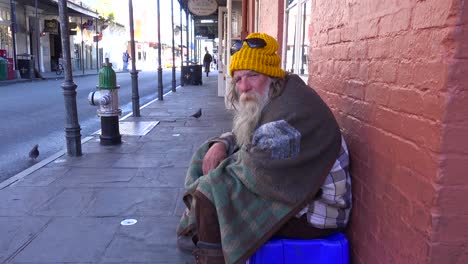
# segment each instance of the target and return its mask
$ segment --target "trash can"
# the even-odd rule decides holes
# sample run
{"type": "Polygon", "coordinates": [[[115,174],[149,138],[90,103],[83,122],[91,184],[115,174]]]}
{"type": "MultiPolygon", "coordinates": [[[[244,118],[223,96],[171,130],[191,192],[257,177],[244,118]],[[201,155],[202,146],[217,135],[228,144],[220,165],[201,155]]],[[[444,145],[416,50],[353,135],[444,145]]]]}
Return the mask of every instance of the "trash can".
{"type": "Polygon", "coordinates": [[[20,73],[21,78],[28,79],[33,79],[34,77],[34,63],[32,55],[28,54],[19,54],[17,55],[18,61],[18,69],[20,73]]]}
{"type": "Polygon", "coordinates": [[[202,85],[202,65],[190,65],[186,66],[182,66],[181,71],[182,76],[183,84],[194,85],[202,85]]]}
{"type": "Polygon", "coordinates": [[[8,62],[7,60],[0,56],[0,81],[7,80],[8,74],[8,62]]]}

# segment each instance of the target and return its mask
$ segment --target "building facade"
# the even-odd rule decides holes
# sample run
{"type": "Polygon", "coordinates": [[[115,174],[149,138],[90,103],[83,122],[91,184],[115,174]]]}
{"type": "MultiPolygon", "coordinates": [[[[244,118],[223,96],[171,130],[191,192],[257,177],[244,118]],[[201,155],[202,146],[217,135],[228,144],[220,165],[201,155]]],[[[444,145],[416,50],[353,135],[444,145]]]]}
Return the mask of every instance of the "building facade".
{"type": "MultiPolygon", "coordinates": [[[[34,1],[22,0],[0,0],[0,49],[6,50],[6,56],[12,58],[17,57],[12,61],[16,63],[16,69],[21,72],[24,67],[21,63],[25,60],[33,60],[34,68],[41,72],[55,71],[62,51],[60,26],[57,1],[41,0],[34,1]],[[15,41],[15,48],[12,41],[15,41]]],[[[99,14],[88,7],[83,6],[80,1],[68,1],[69,25],[72,66],[74,71],[82,71],[94,69],[98,69],[103,60],[104,55],[112,56],[112,59],[121,64],[121,55],[126,46],[128,37],[124,26],[117,23],[110,22],[99,16],[99,14]],[[113,50],[117,46],[119,51],[113,50]]]]}

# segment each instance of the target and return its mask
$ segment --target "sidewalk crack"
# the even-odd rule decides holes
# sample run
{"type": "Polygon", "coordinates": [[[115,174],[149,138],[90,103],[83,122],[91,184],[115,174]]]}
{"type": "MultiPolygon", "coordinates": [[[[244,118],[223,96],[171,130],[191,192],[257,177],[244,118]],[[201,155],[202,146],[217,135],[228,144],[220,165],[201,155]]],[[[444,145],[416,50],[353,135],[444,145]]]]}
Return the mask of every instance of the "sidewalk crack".
{"type": "Polygon", "coordinates": [[[11,261],[24,249],[40,234],[46,229],[53,220],[53,218],[50,218],[43,226],[39,231],[34,234],[22,245],[17,249],[9,256],[1,263],[7,263],[11,261]]]}

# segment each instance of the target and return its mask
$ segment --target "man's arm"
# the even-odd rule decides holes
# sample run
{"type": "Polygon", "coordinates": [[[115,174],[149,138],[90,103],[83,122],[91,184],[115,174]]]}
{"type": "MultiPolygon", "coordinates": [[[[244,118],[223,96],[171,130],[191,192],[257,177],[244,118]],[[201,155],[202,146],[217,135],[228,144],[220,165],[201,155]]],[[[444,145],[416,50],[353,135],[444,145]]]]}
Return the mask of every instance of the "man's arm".
{"type": "Polygon", "coordinates": [[[237,151],[238,147],[236,143],[234,134],[232,132],[228,132],[223,134],[218,138],[211,140],[210,144],[210,148],[205,155],[202,166],[203,174],[206,174],[218,166],[221,161],[222,161],[227,157],[231,155],[236,151],[237,151]]]}

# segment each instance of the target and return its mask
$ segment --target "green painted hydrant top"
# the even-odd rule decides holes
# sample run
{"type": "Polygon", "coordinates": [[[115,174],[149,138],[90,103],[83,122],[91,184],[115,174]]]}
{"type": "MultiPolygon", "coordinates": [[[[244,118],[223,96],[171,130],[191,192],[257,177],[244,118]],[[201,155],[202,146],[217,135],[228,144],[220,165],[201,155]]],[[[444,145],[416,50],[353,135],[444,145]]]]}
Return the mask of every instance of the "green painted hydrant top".
{"type": "Polygon", "coordinates": [[[118,89],[116,79],[116,74],[114,70],[112,68],[112,63],[109,63],[109,59],[107,58],[106,58],[102,68],[99,72],[99,83],[97,87],[97,89],[109,89],[107,90],[114,89],[118,89]]]}

